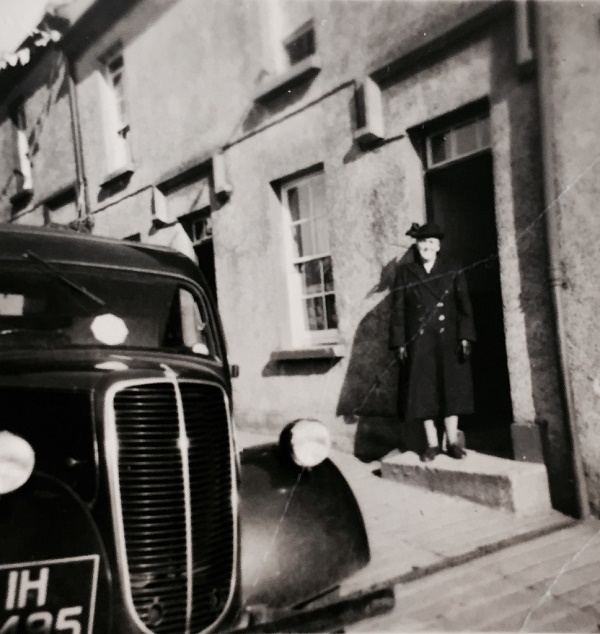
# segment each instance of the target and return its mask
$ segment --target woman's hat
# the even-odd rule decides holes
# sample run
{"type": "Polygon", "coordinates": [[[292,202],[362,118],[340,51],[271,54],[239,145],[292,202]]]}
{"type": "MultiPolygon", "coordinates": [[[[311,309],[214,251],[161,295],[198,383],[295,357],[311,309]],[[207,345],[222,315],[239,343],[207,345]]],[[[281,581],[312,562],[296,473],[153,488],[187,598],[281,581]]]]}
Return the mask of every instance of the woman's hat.
{"type": "Polygon", "coordinates": [[[406,235],[418,240],[429,238],[434,238],[443,239],[444,234],[439,225],[432,223],[427,223],[420,225],[417,223],[412,223],[411,228],[406,233],[406,235]]]}

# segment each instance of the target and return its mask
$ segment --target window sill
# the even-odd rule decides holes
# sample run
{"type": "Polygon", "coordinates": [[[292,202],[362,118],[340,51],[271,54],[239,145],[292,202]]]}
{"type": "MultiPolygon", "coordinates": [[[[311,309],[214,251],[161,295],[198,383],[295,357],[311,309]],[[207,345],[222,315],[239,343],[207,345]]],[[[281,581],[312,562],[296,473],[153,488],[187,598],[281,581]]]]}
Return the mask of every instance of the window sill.
{"type": "Polygon", "coordinates": [[[271,361],[279,362],[284,361],[293,361],[316,360],[320,359],[333,360],[343,358],[346,354],[345,346],[341,344],[333,344],[329,345],[323,345],[311,347],[276,350],[271,353],[271,361]]]}
{"type": "Polygon", "coordinates": [[[259,87],[254,97],[254,101],[259,102],[267,101],[278,94],[319,73],[321,69],[321,64],[318,54],[313,54],[289,68],[285,73],[278,75],[259,87]]]}
{"type": "Polygon", "coordinates": [[[132,164],[128,164],[119,168],[108,174],[100,184],[100,188],[107,188],[112,186],[122,181],[127,180],[132,176],[135,170],[132,164]]]}

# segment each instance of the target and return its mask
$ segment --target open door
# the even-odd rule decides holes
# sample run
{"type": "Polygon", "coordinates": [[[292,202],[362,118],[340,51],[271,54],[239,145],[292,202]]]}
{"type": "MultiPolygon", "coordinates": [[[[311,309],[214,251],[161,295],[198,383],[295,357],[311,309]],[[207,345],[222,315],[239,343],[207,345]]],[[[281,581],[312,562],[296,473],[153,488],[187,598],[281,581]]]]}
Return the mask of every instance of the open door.
{"type": "Polygon", "coordinates": [[[467,447],[484,453],[513,458],[510,428],[513,419],[507,364],[494,203],[493,171],[491,154],[484,151],[458,161],[426,171],[426,180],[429,218],[443,228],[445,235],[441,251],[464,266],[473,308],[477,339],[472,358],[475,400],[475,414],[462,417],[460,424],[466,435],[467,447]]]}

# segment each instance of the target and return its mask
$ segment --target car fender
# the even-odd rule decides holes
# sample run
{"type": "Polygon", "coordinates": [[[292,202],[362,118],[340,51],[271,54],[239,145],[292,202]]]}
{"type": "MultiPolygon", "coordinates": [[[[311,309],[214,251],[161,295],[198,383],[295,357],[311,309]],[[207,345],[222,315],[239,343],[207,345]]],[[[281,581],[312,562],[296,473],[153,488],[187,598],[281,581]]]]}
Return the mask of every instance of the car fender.
{"type": "Polygon", "coordinates": [[[71,489],[57,479],[35,471],[29,481],[18,490],[0,497],[0,631],[15,631],[77,631],[104,634],[110,629],[111,582],[104,546],[96,526],[87,508],[71,489]]]}
{"type": "Polygon", "coordinates": [[[274,608],[291,606],[306,602],[334,588],[345,578],[368,563],[370,557],[368,540],[360,508],[347,482],[337,467],[328,459],[313,469],[299,469],[282,455],[277,444],[267,444],[245,449],[240,456],[240,512],[242,547],[242,594],[245,605],[264,605],[274,608]]]}

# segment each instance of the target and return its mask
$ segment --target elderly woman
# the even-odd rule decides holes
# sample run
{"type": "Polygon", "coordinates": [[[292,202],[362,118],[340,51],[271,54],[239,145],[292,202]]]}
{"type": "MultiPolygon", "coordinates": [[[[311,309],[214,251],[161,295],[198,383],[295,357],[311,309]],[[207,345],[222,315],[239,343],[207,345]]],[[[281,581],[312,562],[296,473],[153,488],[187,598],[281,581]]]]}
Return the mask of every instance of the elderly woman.
{"type": "Polygon", "coordinates": [[[400,264],[397,269],[393,291],[389,346],[396,354],[399,361],[405,365],[405,419],[423,421],[428,446],[421,455],[421,461],[432,461],[440,452],[435,419],[443,417],[447,442],[447,455],[460,460],[467,454],[457,441],[459,415],[473,413],[473,392],[469,356],[475,333],[470,302],[465,278],[458,266],[439,255],[443,233],[437,224],[428,223],[421,226],[414,224],[407,234],[416,240],[414,262],[400,264]]]}

